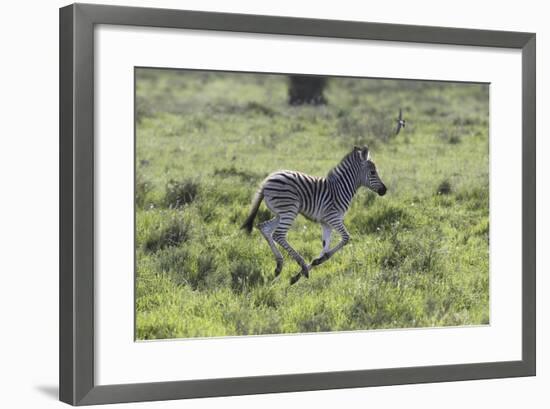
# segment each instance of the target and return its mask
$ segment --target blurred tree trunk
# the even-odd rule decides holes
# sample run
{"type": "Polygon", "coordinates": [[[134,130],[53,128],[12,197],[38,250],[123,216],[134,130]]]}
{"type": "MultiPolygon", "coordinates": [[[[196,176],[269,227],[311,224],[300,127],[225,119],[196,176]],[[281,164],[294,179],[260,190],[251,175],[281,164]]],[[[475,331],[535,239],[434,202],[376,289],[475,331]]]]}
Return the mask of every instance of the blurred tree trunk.
{"type": "Polygon", "coordinates": [[[324,89],[327,81],[325,77],[295,75],[291,75],[289,78],[289,105],[296,105],[308,104],[317,105],[323,105],[327,103],[327,100],[323,94],[324,89]]]}

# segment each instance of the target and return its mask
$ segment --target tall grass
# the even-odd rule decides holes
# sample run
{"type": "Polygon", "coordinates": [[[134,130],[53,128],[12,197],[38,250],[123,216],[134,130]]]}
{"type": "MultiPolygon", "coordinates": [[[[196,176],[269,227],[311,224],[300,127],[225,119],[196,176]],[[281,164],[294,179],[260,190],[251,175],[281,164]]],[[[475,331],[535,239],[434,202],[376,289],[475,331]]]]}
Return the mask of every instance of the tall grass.
{"type": "MultiPolygon", "coordinates": [[[[137,260],[136,327],[138,339],[239,335],[485,324],[489,323],[489,251],[488,164],[488,87],[483,85],[363,79],[330,78],[325,93],[329,104],[322,106],[288,106],[285,76],[196,72],[141,69],[137,72],[136,248],[137,260]],[[249,210],[250,201],[262,178],[276,169],[294,169],[322,177],[356,144],[368,143],[381,176],[389,189],[383,198],[363,189],[358,193],[345,220],[352,237],[350,244],[326,263],[312,270],[310,278],[290,287],[288,279],[300,269],[285,253],[285,266],[279,279],[274,279],[275,263],[270,249],[256,229],[249,237],[239,229],[249,210]],[[401,106],[408,126],[395,137],[394,120],[401,106]]],[[[289,233],[289,242],[310,261],[321,251],[321,228],[299,216],[289,233]]],[[[262,204],[257,221],[270,219],[270,213],[262,204]]]]}

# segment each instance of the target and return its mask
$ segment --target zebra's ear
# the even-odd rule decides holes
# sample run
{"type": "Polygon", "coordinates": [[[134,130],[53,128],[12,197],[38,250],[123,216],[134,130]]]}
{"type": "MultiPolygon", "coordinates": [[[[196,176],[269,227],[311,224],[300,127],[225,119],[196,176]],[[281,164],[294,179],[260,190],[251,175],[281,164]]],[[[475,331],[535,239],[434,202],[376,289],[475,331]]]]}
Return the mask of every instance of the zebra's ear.
{"type": "Polygon", "coordinates": [[[359,151],[361,160],[365,161],[369,159],[369,149],[366,145],[361,148],[357,148],[359,151]]]}

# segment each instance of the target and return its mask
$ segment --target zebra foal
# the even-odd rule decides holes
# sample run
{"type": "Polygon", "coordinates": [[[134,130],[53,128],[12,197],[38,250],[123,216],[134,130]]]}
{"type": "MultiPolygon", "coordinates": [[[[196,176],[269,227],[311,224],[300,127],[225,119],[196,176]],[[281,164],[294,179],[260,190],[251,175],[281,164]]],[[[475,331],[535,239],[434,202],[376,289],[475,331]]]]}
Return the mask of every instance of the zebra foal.
{"type": "Polygon", "coordinates": [[[283,266],[283,257],[276,244],[284,248],[301,267],[301,271],[291,278],[292,285],[303,275],[308,279],[311,268],[326,261],[349,242],[349,234],[343,222],[344,217],[358,188],[364,186],[383,196],[386,192],[386,187],[378,175],[375,164],[371,161],[368,147],[356,147],[342,159],[340,163],[329,172],[326,178],[315,177],[300,172],[284,170],[272,173],[263,181],[252,202],[251,212],[241,227],[250,233],[253,227],[253,223],[262,200],[275,217],[258,225],[260,231],[267,241],[276,260],[275,276],[279,275],[283,266]],[[303,258],[286,240],[287,232],[299,213],[309,219],[320,223],[322,227],[322,242],[323,248],[319,256],[308,265],[303,258]],[[341,241],[331,249],[330,247],[332,229],[341,235],[341,241]]]}

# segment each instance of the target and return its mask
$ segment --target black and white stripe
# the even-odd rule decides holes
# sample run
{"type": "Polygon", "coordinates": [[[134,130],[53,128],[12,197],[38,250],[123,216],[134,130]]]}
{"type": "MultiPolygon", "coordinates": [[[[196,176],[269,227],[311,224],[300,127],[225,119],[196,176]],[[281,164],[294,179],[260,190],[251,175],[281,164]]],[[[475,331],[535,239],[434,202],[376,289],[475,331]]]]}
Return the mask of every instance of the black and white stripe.
{"type": "Polygon", "coordinates": [[[297,282],[301,275],[308,277],[311,267],[323,263],[349,242],[349,235],[343,223],[344,217],[358,188],[364,186],[384,196],[386,188],[378,175],[375,165],[370,159],[368,147],[356,147],[324,178],[315,177],[300,172],[283,170],[272,173],[264,180],[253,201],[251,212],[242,227],[250,232],[261,201],[265,200],[266,205],[276,217],[257,226],[267,241],[275,257],[277,265],[275,271],[276,276],[282,271],[283,257],[276,245],[276,243],[285,249],[301,267],[302,271],[292,278],[291,283],[297,282]],[[320,255],[309,266],[300,254],[294,250],[286,240],[287,232],[299,213],[310,219],[320,223],[322,227],[322,237],[323,249],[320,255]],[[330,241],[332,229],[336,231],[342,236],[340,242],[330,250],[330,241]]]}

